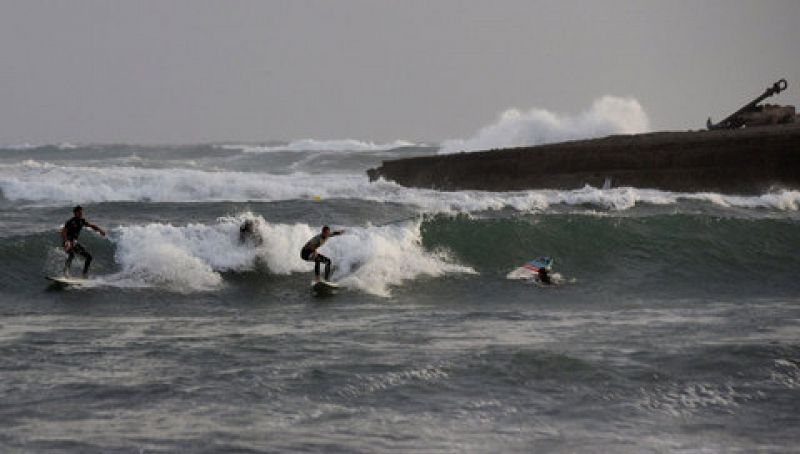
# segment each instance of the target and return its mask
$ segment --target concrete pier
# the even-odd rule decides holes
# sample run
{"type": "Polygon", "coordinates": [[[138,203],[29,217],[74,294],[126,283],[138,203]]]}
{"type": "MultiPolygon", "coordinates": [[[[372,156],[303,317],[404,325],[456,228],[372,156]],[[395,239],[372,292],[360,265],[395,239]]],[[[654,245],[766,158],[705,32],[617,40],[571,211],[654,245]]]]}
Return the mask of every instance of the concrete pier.
{"type": "Polygon", "coordinates": [[[800,124],[728,130],[650,133],[635,135],[625,135],[528,147],[410,158],[383,162],[380,167],[368,171],[371,181],[381,177],[405,186],[443,190],[472,190],[505,191],[531,189],[574,189],[589,185],[596,187],[610,186],[615,187],[626,186],[686,192],[708,191],[739,194],[758,194],[775,188],[800,188],[800,124]]]}

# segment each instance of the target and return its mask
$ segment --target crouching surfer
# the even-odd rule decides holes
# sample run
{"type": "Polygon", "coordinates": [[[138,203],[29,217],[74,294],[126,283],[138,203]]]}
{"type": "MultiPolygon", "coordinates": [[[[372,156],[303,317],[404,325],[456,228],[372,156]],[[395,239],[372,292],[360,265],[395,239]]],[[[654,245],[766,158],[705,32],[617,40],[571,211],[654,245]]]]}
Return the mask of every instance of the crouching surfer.
{"type": "Polygon", "coordinates": [[[65,263],[64,271],[64,275],[68,277],[70,268],[75,255],[79,255],[84,259],[83,276],[84,279],[88,277],[88,271],[91,264],[92,258],[91,254],[78,242],[78,238],[83,227],[88,227],[97,232],[102,236],[106,235],[105,231],[99,227],[87,221],[83,216],[83,210],[81,206],[77,206],[73,208],[74,216],[66,222],[64,226],[61,230],[61,236],[63,247],[68,256],[65,263]]]}
{"type": "Polygon", "coordinates": [[[246,219],[240,227],[239,232],[239,240],[240,244],[249,244],[255,246],[261,246],[263,242],[263,239],[258,229],[258,219],[246,219]]]}
{"type": "Polygon", "coordinates": [[[324,277],[325,281],[329,280],[330,274],[331,260],[323,255],[318,253],[317,249],[324,245],[329,237],[341,235],[345,230],[333,231],[327,225],[322,228],[321,233],[310,239],[303,247],[301,251],[301,257],[303,260],[315,263],[315,281],[320,281],[320,263],[325,263],[325,273],[324,277]]]}

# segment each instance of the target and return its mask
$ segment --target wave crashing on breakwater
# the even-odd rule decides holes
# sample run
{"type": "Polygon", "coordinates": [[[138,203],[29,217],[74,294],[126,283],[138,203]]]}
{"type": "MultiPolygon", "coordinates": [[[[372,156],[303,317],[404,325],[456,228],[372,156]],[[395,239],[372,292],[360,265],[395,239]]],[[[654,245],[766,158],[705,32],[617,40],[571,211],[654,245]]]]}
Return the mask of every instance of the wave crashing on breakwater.
{"type": "Polygon", "coordinates": [[[636,99],[611,96],[604,96],[594,101],[589,109],[576,115],[562,115],[544,109],[536,108],[524,112],[517,109],[510,109],[503,112],[495,122],[482,128],[469,139],[453,139],[442,142],[439,152],[441,154],[538,145],[581,139],[595,138],[615,134],[635,134],[650,131],[649,120],[643,108],[636,99]]]}

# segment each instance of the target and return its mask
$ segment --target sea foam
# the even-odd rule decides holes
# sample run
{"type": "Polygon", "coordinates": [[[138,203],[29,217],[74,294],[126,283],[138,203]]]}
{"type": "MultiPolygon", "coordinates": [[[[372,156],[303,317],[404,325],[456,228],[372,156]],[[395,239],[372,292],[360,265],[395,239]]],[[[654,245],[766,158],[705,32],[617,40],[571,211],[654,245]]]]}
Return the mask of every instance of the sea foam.
{"type": "Polygon", "coordinates": [[[535,108],[525,112],[515,109],[510,109],[503,112],[495,122],[482,128],[470,138],[447,140],[442,143],[439,153],[444,154],[469,151],[528,146],[599,137],[615,134],[634,134],[649,131],[649,120],[644,110],[636,99],[605,96],[596,100],[588,110],[576,115],[562,115],[543,109],[535,108]]]}

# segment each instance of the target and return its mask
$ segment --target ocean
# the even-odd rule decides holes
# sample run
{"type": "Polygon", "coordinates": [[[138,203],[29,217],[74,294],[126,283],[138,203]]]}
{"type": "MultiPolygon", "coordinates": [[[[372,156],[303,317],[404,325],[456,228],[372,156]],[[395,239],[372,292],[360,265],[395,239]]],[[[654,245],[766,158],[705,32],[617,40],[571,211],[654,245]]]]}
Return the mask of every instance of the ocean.
{"type": "Polygon", "coordinates": [[[756,196],[707,193],[674,193],[642,188],[551,190],[499,193],[472,191],[448,192],[405,188],[386,181],[368,182],[365,171],[384,160],[438,153],[436,144],[304,141],[287,143],[162,146],[110,145],[60,145],[5,147],[0,153],[0,450],[5,453],[318,452],[759,452],[800,453],[800,192],[778,188],[756,196]],[[90,285],[63,288],[44,280],[64,267],[58,232],[77,203],[84,207],[86,219],[109,231],[106,239],[85,228],[80,241],[94,256],[90,285]],[[314,266],[300,259],[300,247],[325,224],[345,231],[320,249],[334,261],[333,279],[344,288],[331,298],[314,297],[309,288],[314,266]],[[545,287],[507,278],[508,273],[538,255],[552,257],[563,284],[545,287]],[[245,220],[254,220],[260,241],[240,241],[239,228],[245,220]]]}

